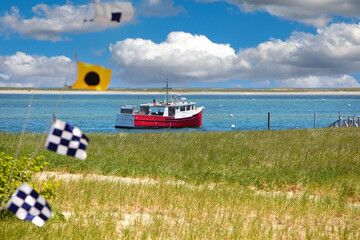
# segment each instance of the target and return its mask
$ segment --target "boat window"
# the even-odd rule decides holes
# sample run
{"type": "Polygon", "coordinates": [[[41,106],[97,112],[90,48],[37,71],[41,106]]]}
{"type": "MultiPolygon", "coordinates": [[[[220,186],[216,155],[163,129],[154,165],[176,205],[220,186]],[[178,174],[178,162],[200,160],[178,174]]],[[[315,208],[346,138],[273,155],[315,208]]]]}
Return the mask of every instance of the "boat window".
{"type": "Polygon", "coordinates": [[[149,106],[140,106],[140,113],[143,114],[149,114],[149,106]]]}
{"type": "Polygon", "coordinates": [[[192,106],[188,105],[186,107],[187,111],[188,110],[192,109],[190,107],[192,106]]]}
{"type": "Polygon", "coordinates": [[[164,112],[164,107],[158,107],[154,106],[156,107],[151,107],[150,109],[151,115],[158,115],[162,116],[164,112]]]}
{"type": "Polygon", "coordinates": [[[169,114],[168,112],[169,116],[175,116],[175,107],[170,107],[168,108],[169,110],[169,114]]]}
{"type": "Polygon", "coordinates": [[[180,111],[185,111],[185,106],[181,106],[180,109],[180,111]]]}

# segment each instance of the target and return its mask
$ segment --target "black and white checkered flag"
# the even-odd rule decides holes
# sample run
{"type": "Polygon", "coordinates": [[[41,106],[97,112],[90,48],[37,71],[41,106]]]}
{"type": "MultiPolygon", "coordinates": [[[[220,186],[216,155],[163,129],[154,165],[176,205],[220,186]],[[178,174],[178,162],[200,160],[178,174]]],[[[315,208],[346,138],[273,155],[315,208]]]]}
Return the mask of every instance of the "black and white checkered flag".
{"type": "Polygon", "coordinates": [[[51,214],[51,209],[49,205],[44,198],[33,189],[30,185],[26,183],[22,183],[19,187],[13,194],[10,199],[7,205],[7,209],[13,212],[19,219],[24,220],[30,221],[40,227],[44,225],[46,221],[50,218],[51,214]]]}
{"type": "Polygon", "coordinates": [[[72,156],[78,158],[82,160],[86,159],[87,156],[86,151],[86,146],[88,145],[89,139],[83,134],[79,128],[70,125],[60,120],[56,119],[52,126],[52,127],[46,141],[45,146],[46,148],[55,152],[62,155],[67,155],[72,156]]]}

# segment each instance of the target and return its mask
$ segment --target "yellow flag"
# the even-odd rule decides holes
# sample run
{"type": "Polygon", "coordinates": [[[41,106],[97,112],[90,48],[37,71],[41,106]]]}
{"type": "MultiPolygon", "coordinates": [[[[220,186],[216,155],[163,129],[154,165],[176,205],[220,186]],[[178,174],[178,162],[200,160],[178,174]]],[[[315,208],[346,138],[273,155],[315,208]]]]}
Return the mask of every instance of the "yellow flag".
{"type": "Polygon", "coordinates": [[[72,88],[79,89],[86,89],[103,91],[106,90],[110,82],[111,76],[112,71],[101,66],[84,63],[78,61],[78,76],[77,80],[72,86],[72,88]]]}

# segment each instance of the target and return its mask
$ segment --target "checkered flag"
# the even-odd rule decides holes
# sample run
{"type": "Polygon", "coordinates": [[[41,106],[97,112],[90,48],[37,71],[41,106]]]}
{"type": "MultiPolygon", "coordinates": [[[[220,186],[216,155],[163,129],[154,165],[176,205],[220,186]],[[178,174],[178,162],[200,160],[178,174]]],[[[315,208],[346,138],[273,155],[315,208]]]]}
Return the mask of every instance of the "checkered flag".
{"type": "Polygon", "coordinates": [[[50,218],[51,214],[51,208],[43,197],[34,190],[30,185],[26,183],[22,183],[18,189],[14,192],[9,201],[7,205],[7,209],[13,212],[19,219],[24,220],[30,221],[36,225],[40,227],[44,225],[46,221],[50,218]]]}
{"type": "Polygon", "coordinates": [[[62,155],[67,155],[72,156],[78,158],[82,160],[86,159],[87,156],[86,151],[86,146],[88,145],[89,139],[83,134],[79,128],[70,125],[60,120],[56,119],[52,126],[52,127],[46,141],[45,146],[46,148],[55,152],[62,155]]]}

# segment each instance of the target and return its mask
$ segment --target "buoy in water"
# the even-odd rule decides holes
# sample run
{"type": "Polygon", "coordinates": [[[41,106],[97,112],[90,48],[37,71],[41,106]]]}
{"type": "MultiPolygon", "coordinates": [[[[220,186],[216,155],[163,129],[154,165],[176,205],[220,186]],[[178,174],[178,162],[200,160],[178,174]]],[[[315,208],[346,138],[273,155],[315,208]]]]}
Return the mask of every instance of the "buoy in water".
{"type": "Polygon", "coordinates": [[[231,114],[228,116],[232,117],[235,115],[231,114]]]}
{"type": "Polygon", "coordinates": [[[349,108],[351,105],[352,104],[348,104],[349,108]]]}
{"type": "Polygon", "coordinates": [[[230,127],[234,128],[236,126],[233,124],[231,124],[230,127]]]}

